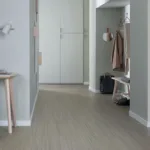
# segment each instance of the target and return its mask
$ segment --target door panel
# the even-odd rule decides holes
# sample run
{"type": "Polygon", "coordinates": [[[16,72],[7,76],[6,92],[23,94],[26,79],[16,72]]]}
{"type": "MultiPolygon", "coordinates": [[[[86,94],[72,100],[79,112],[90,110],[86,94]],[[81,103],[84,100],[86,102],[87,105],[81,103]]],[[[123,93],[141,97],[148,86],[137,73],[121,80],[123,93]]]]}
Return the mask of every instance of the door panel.
{"type": "Polygon", "coordinates": [[[42,60],[43,60],[42,64],[39,69],[40,69],[40,72],[39,77],[40,83],[60,83],[60,10],[59,8],[60,4],[60,0],[39,0],[39,26],[40,30],[39,37],[40,44],[39,45],[40,52],[42,52],[42,60]]]}
{"type": "Polygon", "coordinates": [[[83,83],[83,34],[64,34],[62,35],[61,44],[61,83],[83,83]]]}
{"type": "Polygon", "coordinates": [[[62,5],[62,9],[60,10],[62,10],[61,21],[61,27],[62,33],[83,33],[83,0],[63,0],[61,1],[62,5]]]}

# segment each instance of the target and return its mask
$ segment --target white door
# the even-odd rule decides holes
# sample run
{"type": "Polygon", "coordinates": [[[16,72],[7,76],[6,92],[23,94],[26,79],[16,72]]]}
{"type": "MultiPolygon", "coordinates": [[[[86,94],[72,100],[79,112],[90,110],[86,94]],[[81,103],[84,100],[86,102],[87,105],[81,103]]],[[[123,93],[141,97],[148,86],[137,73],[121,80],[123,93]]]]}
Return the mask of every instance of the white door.
{"type": "Polygon", "coordinates": [[[42,54],[43,61],[40,67],[40,83],[83,83],[83,0],[40,0],[39,6],[40,38],[40,50],[42,54]]]}
{"type": "Polygon", "coordinates": [[[42,53],[42,60],[43,60],[42,64],[39,69],[39,79],[40,83],[60,83],[60,7],[59,9],[60,4],[60,0],[39,0],[39,31],[40,29],[39,38],[39,49],[42,53]]]}
{"type": "Polygon", "coordinates": [[[61,38],[61,83],[83,83],[83,34],[63,34],[61,38]]]}
{"type": "Polygon", "coordinates": [[[83,33],[83,0],[61,0],[61,7],[62,5],[61,9],[62,13],[61,14],[61,32],[66,33],[83,33]]]}
{"type": "Polygon", "coordinates": [[[61,23],[61,83],[83,83],[83,0],[61,0],[62,4],[61,23]]]}

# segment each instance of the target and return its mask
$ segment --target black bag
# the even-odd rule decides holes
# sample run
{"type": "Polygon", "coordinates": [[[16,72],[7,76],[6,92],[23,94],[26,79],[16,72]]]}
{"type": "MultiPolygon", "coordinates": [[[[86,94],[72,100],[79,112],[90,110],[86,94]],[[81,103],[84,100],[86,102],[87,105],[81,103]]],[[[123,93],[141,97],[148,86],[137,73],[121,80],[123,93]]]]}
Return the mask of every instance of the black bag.
{"type": "Polygon", "coordinates": [[[114,80],[112,80],[112,76],[113,78],[114,76],[107,73],[101,76],[100,77],[100,92],[103,94],[113,94],[114,86],[114,80]]]}

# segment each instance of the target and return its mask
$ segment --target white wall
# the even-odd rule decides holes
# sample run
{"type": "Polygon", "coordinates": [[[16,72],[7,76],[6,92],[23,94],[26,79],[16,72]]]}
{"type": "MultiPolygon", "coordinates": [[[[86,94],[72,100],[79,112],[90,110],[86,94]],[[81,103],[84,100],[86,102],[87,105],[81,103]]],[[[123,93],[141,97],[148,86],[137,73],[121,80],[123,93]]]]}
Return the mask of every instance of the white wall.
{"type": "Polygon", "coordinates": [[[130,18],[130,5],[126,5],[128,6],[125,6],[124,11],[124,17],[126,17],[130,18]],[[128,14],[128,15],[127,16],[127,14],[128,14]]]}
{"type": "MultiPolygon", "coordinates": [[[[124,18],[128,17],[130,19],[131,17],[130,17],[130,5],[125,6],[124,10],[123,10],[123,16],[124,16],[124,18]]],[[[129,72],[128,72],[127,77],[130,77],[130,69],[129,72]]],[[[126,21],[129,22],[129,20],[126,21]]],[[[127,91],[127,88],[126,88],[126,91],[127,91]]],[[[130,62],[129,63],[130,63],[130,62]]],[[[130,64],[129,64],[130,65],[130,64]]]]}
{"type": "Polygon", "coordinates": [[[85,33],[84,38],[84,82],[89,82],[89,0],[84,0],[84,35],[85,33]]]}
{"type": "Polygon", "coordinates": [[[111,0],[96,0],[96,6],[97,8],[110,1],[111,0]]]}
{"type": "Polygon", "coordinates": [[[108,2],[101,6],[101,8],[119,8],[124,7],[129,4],[130,4],[130,0],[109,0],[108,2]]]}
{"type": "Polygon", "coordinates": [[[97,92],[95,91],[96,89],[96,1],[94,0],[90,0],[89,15],[89,89],[94,92],[97,92]]]}
{"type": "MultiPolygon", "coordinates": [[[[34,14],[34,10],[35,0],[34,1],[24,0],[13,0],[13,2],[12,2],[8,0],[3,0],[1,1],[0,10],[0,26],[6,25],[5,24],[9,21],[10,21],[15,29],[15,30],[10,32],[10,34],[4,37],[0,32],[0,69],[5,69],[10,72],[14,72],[18,73],[18,75],[14,80],[14,95],[16,111],[17,121],[24,121],[21,123],[27,123],[28,126],[30,122],[31,113],[33,109],[33,105],[35,100],[35,98],[37,91],[37,82],[35,77],[36,75],[34,72],[34,42],[33,38],[34,14]],[[28,122],[23,122],[26,121],[28,122]]],[[[2,121],[8,120],[7,119],[6,107],[5,94],[4,85],[1,80],[0,85],[0,126],[2,121]]]]}
{"type": "MultiPolygon", "coordinates": [[[[12,31],[8,36],[4,37],[0,34],[0,68],[4,68],[10,72],[15,72],[19,74],[14,81],[14,94],[15,101],[17,120],[29,120],[30,118],[29,107],[30,109],[30,72],[29,68],[30,64],[30,56],[29,49],[30,51],[29,28],[30,30],[29,23],[29,0],[12,0],[14,1],[6,0],[1,0],[0,7],[0,27],[9,21],[11,21],[13,26],[15,29],[15,31],[12,31]]],[[[0,88],[0,121],[2,120],[6,120],[7,118],[5,99],[4,86],[4,85],[1,81],[0,88]]]]}

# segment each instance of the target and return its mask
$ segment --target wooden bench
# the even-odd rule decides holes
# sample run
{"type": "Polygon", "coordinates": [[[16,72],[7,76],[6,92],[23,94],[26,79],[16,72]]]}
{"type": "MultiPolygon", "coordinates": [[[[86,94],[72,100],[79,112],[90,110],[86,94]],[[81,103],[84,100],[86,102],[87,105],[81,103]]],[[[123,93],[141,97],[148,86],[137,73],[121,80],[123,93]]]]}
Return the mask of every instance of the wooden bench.
{"type": "Polygon", "coordinates": [[[124,84],[126,87],[127,85],[128,93],[122,93],[124,92],[120,93],[122,96],[128,98],[126,99],[130,99],[130,83],[126,82],[122,80],[122,77],[112,77],[112,78],[115,82],[113,94],[112,100],[113,98],[113,101],[117,93],[118,89],[118,85],[120,84],[124,84]]]}

